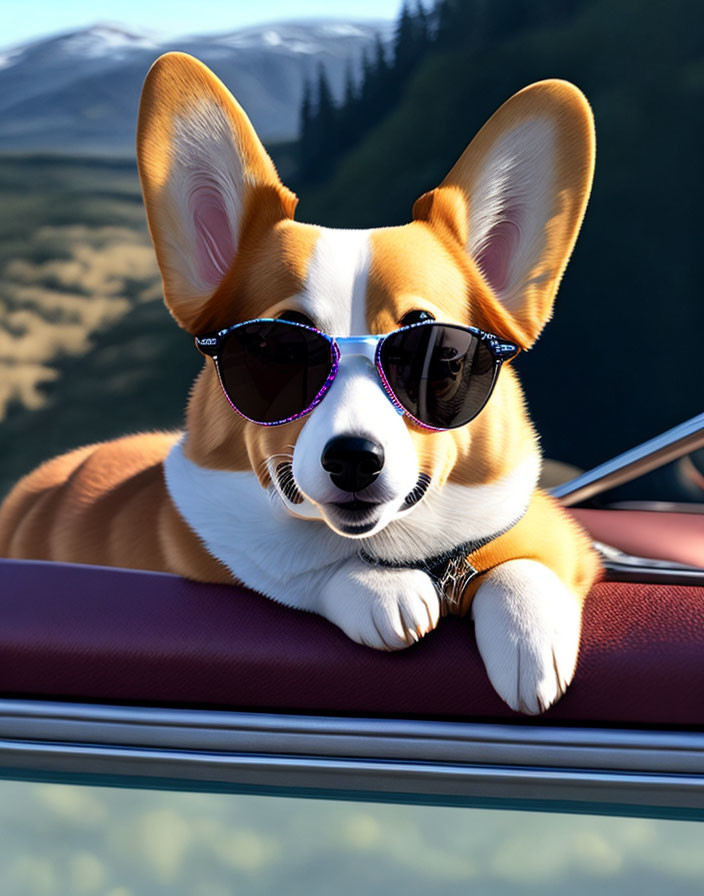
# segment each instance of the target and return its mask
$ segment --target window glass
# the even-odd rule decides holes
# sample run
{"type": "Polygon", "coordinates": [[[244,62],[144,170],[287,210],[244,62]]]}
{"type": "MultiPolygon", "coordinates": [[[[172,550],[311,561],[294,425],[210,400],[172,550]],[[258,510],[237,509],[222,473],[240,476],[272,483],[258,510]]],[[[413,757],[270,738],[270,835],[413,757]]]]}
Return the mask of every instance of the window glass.
{"type": "Polygon", "coordinates": [[[701,893],[704,886],[703,827],[695,822],[315,800],[287,798],[136,790],[0,781],[0,861],[3,896],[86,894],[121,896],[168,893],[172,896],[229,896],[233,894],[391,894],[455,894],[469,892],[497,894],[569,893],[573,896],[636,893],[640,896],[701,893]]]}

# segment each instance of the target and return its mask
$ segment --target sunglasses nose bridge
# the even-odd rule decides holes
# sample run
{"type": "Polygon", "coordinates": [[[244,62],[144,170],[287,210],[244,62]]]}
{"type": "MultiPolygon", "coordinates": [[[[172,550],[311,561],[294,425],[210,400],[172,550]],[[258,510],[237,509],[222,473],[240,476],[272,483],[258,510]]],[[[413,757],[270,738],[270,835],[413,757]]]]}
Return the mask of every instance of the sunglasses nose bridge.
{"type": "Polygon", "coordinates": [[[335,342],[337,343],[341,359],[357,356],[361,356],[375,364],[376,354],[378,344],[383,337],[366,335],[368,336],[357,336],[335,337],[335,342]]]}
{"type": "Polygon", "coordinates": [[[367,335],[363,336],[334,337],[340,353],[340,360],[362,357],[371,364],[375,369],[383,387],[384,392],[398,415],[403,416],[403,409],[392,395],[384,374],[377,362],[378,346],[385,337],[381,335],[367,335]]]}

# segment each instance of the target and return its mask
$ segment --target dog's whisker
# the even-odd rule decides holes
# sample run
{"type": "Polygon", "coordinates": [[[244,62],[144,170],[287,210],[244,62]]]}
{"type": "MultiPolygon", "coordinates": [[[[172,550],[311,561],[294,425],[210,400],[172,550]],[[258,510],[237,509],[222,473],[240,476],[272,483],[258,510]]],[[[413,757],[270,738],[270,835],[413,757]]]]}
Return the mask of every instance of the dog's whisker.
{"type": "Polygon", "coordinates": [[[265,459],[264,463],[268,463],[269,461],[273,461],[278,458],[283,458],[288,461],[293,462],[293,454],[286,452],[280,452],[278,453],[274,453],[270,455],[265,459]]]}
{"type": "Polygon", "coordinates": [[[260,473],[264,471],[270,472],[270,464],[276,464],[276,460],[280,458],[285,462],[292,463],[294,455],[283,452],[279,453],[273,453],[265,458],[257,464],[257,469],[260,473]]]}
{"type": "Polygon", "coordinates": [[[296,483],[292,467],[294,454],[286,452],[279,452],[269,455],[263,463],[272,476],[274,491],[289,502],[293,504],[302,504],[305,500],[296,483]]]}

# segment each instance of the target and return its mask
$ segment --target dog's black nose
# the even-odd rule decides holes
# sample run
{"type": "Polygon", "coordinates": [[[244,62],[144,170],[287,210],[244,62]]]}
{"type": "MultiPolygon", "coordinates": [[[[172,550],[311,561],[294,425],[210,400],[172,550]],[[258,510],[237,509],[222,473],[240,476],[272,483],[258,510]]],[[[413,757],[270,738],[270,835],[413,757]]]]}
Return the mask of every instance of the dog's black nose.
{"type": "Polygon", "coordinates": [[[372,483],[382,470],[384,462],[384,452],[382,446],[370,439],[355,437],[340,436],[330,440],[324,448],[321,460],[323,468],[330,474],[333,484],[344,491],[351,492],[361,491],[372,483]]]}

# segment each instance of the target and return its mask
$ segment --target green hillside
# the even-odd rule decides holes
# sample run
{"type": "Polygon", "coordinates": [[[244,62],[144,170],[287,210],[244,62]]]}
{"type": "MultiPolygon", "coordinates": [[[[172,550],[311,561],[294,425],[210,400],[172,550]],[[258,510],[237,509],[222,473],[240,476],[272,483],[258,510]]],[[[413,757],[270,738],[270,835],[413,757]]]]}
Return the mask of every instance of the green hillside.
{"type": "Polygon", "coordinates": [[[198,365],[197,352],[171,319],[161,300],[160,280],[146,226],[135,164],[107,160],[0,157],[0,496],[22,474],[55,453],[92,441],[148,428],[179,426],[187,392],[198,365]]]}

